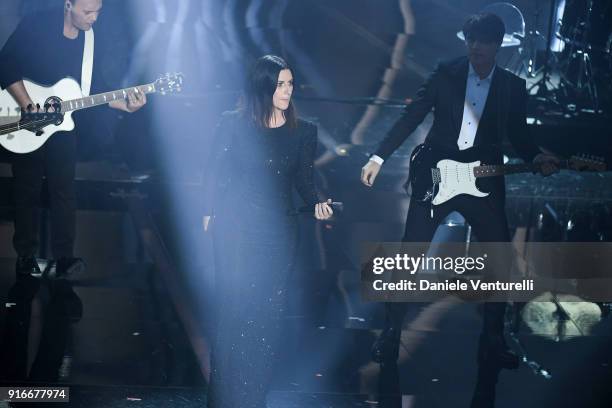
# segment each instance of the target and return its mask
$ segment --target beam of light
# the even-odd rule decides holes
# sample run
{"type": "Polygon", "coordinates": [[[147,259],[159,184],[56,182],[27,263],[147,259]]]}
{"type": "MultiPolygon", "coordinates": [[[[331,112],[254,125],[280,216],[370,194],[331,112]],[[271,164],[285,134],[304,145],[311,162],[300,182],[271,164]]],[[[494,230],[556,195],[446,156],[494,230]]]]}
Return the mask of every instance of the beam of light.
{"type": "MultiPolygon", "coordinates": [[[[136,42],[132,54],[130,65],[123,81],[123,86],[129,86],[134,83],[143,72],[145,72],[145,68],[150,62],[149,58],[150,52],[154,45],[160,32],[160,28],[167,21],[167,10],[165,6],[164,0],[153,0],[153,5],[152,9],[154,13],[153,21],[142,21],[140,24],[144,25],[144,30],[136,42]]],[[[139,2],[135,2],[132,9],[132,16],[140,16],[137,6],[139,2]]]]}
{"type": "Polygon", "coordinates": [[[256,53],[261,55],[268,54],[282,54],[280,49],[270,42],[268,38],[275,33],[271,33],[271,28],[263,18],[269,11],[269,6],[265,4],[262,0],[255,0],[250,2],[245,14],[245,26],[253,43],[257,48],[256,53]]]}
{"type": "Polygon", "coordinates": [[[137,81],[140,74],[145,71],[145,68],[149,61],[147,56],[156,39],[160,27],[159,23],[153,22],[149,22],[143,33],[137,42],[133,50],[131,61],[122,83],[123,86],[129,86],[137,81]]]}
{"type": "MultiPolygon", "coordinates": [[[[164,236],[165,242],[178,250],[173,261],[184,275],[193,299],[206,305],[212,294],[212,289],[207,281],[207,275],[202,274],[202,262],[207,263],[203,249],[202,211],[199,198],[200,177],[198,168],[206,155],[205,137],[215,124],[207,122],[207,117],[194,108],[192,101],[201,101],[197,97],[203,76],[199,54],[206,52],[206,30],[197,31],[197,21],[202,15],[191,16],[190,12],[194,8],[196,1],[188,0],[173,1],[155,0],[153,21],[142,21],[136,31],[142,33],[136,42],[134,56],[128,74],[131,79],[139,77],[152,80],[165,72],[184,72],[183,94],[164,96],[152,95],[143,110],[148,110],[151,121],[150,143],[154,144],[154,148],[162,179],[158,181],[167,198],[165,218],[169,218],[170,234],[164,236]],[[185,51],[196,48],[200,41],[198,53],[185,51]],[[194,39],[196,31],[202,38],[194,39]],[[194,23],[188,22],[194,16],[194,23]]],[[[197,354],[204,377],[208,377],[208,343],[202,336],[207,322],[198,321],[198,327],[193,326],[194,317],[202,317],[196,314],[181,318],[197,354]]],[[[138,0],[131,3],[132,13],[136,20],[143,10],[152,7],[148,0],[138,0]]]]}
{"type": "Polygon", "coordinates": [[[227,53],[226,58],[232,61],[244,61],[248,51],[241,44],[239,33],[245,29],[244,23],[236,16],[235,10],[239,9],[238,4],[240,0],[228,0],[224,5],[222,16],[224,37],[226,40],[225,44],[228,46],[224,49],[227,53]]]}
{"type": "Polygon", "coordinates": [[[153,9],[155,12],[155,21],[159,23],[165,23],[167,19],[167,10],[165,6],[164,0],[153,0],[153,9]]]}
{"type": "Polygon", "coordinates": [[[191,0],[179,0],[177,10],[176,17],[172,24],[172,29],[171,29],[166,58],[166,71],[171,72],[177,71],[182,65],[182,50],[183,42],[184,24],[188,14],[191,0]]]}

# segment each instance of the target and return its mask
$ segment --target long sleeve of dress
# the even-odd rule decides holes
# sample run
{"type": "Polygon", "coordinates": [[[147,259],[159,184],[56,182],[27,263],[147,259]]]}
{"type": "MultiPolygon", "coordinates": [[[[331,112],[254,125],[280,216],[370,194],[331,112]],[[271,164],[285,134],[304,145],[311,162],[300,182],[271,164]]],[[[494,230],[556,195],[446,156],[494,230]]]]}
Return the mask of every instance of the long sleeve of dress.
{"type": "Polygon", "coordinates": [[[309,124],[301,137],[301,144],[299,154],[299,160],[298,167],[295,178],[295,186],[303,201],[309,206],[314,206],[319,202],[314,183],[314,162],[317,146],[317,127],[309,124]]]}
{"type": "Polygon", "coordinates": [[[203,169],[203,180],[201,200],[202,209],[204,215],[215,215],[215,210],[214,205],[225,183],[227,183],[229,175],[224,172],[223,164],[229,162],[230,158],[231,140],[232,136],[231,115],[225,112],[220,121],[215,128],[213,133],[211,149],[209,151],[208,158],[204,164],[203,169]]]}

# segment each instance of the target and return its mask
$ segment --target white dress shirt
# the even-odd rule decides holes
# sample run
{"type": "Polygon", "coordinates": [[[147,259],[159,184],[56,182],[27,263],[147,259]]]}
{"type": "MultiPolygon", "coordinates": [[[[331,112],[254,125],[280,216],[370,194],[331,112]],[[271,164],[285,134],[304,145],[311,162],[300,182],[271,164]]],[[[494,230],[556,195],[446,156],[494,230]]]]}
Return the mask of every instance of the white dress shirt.
{"type": "MultiPolygon", "coordinates": [[[[479,122],[481,118],[489,92],[493,74],[496,68],[494,66],[489,75],[482,80],[477,74],[470,63],[468,63],[469,69],[466,81],[466,92],[465,96],[462,123],[460,133],[457,142],[459,149],[462,150],[472,147],[474,142],[479,122]]],[[[374,154],[370,160],[382,165],[385,160],[374,154]]]]}
{"type": "Polygon", "coordinates": [[[463,150],[473,146],[478,127],[490,89],[491,82],[495,67],[491,71],[485,79],[481,79],[474,70],[471,64],[469,64],[469,71],[467,76],[466,93],[464,103],[463,115],[461,128],[457,143],[459,150],[463,150]]]}

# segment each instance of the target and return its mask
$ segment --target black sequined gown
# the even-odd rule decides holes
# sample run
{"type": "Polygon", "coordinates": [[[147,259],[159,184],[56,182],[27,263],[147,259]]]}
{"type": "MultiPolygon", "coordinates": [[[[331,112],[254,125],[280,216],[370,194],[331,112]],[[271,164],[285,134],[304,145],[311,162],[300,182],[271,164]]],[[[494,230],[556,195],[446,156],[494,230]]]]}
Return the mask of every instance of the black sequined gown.
{"type": "Polygon", "coordinates": [[[204,189],[205,214],[215,214],[211,226],[215,251],[217,310],[217,327],[212,350],[211,377],[208,408],[237,408],[264,407],[280,334],[280,320],[285,303],[285,296],[296,254],[297,218],[289,214],[294,208],[292,194],[294,186],[305,203],[313,208],[318,201],[313,182],[313,163],[317,140],[317,128],[309,123],[299,119],[297,128],[292,128],[287,124],[279,128],[259,129],[245,120],[236,112],[224,113],[216,132],[212,158],[205,176],[204,189]]]}

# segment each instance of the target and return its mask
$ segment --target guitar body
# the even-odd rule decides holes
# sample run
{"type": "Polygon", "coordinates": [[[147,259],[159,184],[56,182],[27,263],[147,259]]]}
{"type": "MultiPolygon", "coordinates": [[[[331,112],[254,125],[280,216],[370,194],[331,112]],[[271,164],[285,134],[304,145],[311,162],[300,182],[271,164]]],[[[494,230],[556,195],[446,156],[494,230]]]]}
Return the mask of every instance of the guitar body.
{"type": "MultiPolygon", "coordinates": [[[[6,134],[0,135],[0,145],[12,152],[17,153],[29,153],[36,150],[42,146],[54,133],[62,131],[70,131],[74,129],[74,122],[71,117],[72,112],[66,112],[63,117],[63,122],[58,125],[51,124],[44,128],[41,135],[37,135],[31,131],[23,129],[6,134]]],[[[45,103],[49,98],[56,97],[62,100],[71,100],[83,97],[80,86],[74,79],[69,78],[65,78],[50,87],[45,87],[26,80],[23,81],[26,89],[32,100],[36,103],[45,103]]],[[[14,116],[20,114],[20,110],[18,105],[9,92],[5,90],[0,93],[0,111],[3,116],[14,116]]]]}
{"type": "Polygon", "coordinates": [[[491,148],[476,147],[460,151],[441,148],[423,144],[418,146],[412,153],[410,167],[410,177],[409,181],[412,188],[412,197],[421,202],[430,202],[434,205],[440,205],[459,195],[464,194],[476,197],[487,197],[490,193],[479,190],[474,173],[474,168],[481,165],[481,160],[491,164],[495,157],[495,151],[491,148]]]}

